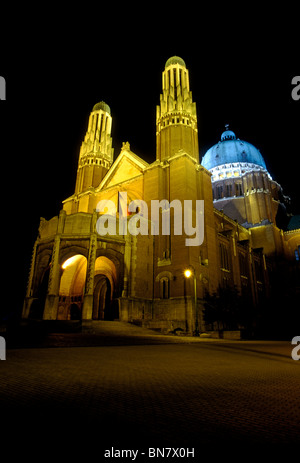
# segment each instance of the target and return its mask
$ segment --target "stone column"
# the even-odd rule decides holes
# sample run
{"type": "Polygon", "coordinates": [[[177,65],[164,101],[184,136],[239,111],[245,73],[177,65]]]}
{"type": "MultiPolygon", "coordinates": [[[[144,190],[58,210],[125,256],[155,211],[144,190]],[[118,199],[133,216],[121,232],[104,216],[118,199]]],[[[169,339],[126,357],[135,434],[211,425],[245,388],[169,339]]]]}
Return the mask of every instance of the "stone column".
{"type": "Polygon", "coordinates": [[[53,247],[52,257],[50,267],[50,271],[48,284],[48,288],[45,305],[43,319],[48,320],[55,320],[57,317],[58,306],[59,296],[59,291],[60,277],[61,271],[59,263],[60,236],[61,235],[56,235],[54,240],[53,247]]]}
{"type": "Polygon", "coordinates": [[[23,319],[27,319],[29,315],[31,304],[33,300],[32,295],[32,285],[35,266],[36,256],[36,251],[38,243],[38,240],[36,240],[33,249],[29,274],[27,287],[26,294],[23,306],[22,317],[23,319]]]}
{"type": "Polygon", "coordinates": [[[131,255],[131,234],[127,234],[125,242],[124,261],[124,273],[123,284],[122,297],[119,301],[119,316],[120,320],[128,322],[129,318],[128,296],[130,295],[130,290],[129,285],[130,277],[131,255]]]}
{"type": "Polygon", "coordinates": [[[88,258],[87,263],[87,271],[86,278],[85,293],[83,303],[82,316],[82,320],[92,320],[93,304],[94,278],[97,243],[97,233],[92,233],[90,237],[90,241],[88,258]]]}
{"type": "Polygon", "coordinates": [[[128,297],[129,293],[129,289],[128,286],[130,274],[131,256],[131,236],[129,233],[126,237],[125,243],[124,260],[124,273],[123,286],[122,297],[128,297]]]}
{"type": "Polygon", "coordinates": [[[248,247],[248,255],[249,269],[249,273],[250,287],[252,299],[253,304],[256,305],[257,301],[257,297],[256,286],[254,276],[254,261],[252,255],[252,250],[249,244],[248,247]]]}

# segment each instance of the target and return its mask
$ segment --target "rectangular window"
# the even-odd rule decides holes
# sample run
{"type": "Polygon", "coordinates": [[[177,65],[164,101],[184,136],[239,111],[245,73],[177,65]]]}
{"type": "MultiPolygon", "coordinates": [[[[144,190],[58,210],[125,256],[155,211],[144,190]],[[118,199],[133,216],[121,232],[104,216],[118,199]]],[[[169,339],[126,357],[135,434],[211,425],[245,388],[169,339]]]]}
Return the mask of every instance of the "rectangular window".
{"type": "Polygon", "coordinates": [[[176,77],[176,70],[174,67],[173,73],[173,77],[174,93],[174,99],[177,99],[177,92],[176,77]]]}
{"type": "Polygon", "coordinates": [[[101,134],[103,126],[103,120],[104,116],[105,115],[101,114],[100,126],[99,127],[100,136],[101,138],[101,134]]]}
{"type": "Polygon", "coordinates": [[[216,199],[221,199],[223,196],[223,187],[224,186],[221,185],[217,186],[216,191],[217,195],[216,193],[216,199]]]}
{"type": "Polygon", "coordinates": [[[255,270],[256,281],[259,283],[263,283],[263,274],[262,263],[260,261],[256,260],[255,260],[254,264],[255,270]]]}
{"type": "Polygon", "coordinates": [[[231,197],[232,195],[232,184],[227,184],[226,187],[226,197],[231,197]]]}
{"type": "Polygon", "coordinates": [[[236,183],[235,188],[236,186],[236,196],[241,196],[242,194],[242,184],[240,183],[236,183]]]}
{"type": "Polygon", "coordinates": [[[247,255],[242,253],[239,253],[239,258],[240,274],[241,276],[248,277],[248,262],[247,255]]]}
{"type": "Polygon", "coordinates": [[[170,297],[169,294],[169,279],[165,277],[160,280],[160,298],[164,299],[168,299],[170,297]]]}
{"type": "Polygon", "coordinates": [[[221,243],[219,244],[220,250],[220,257],[221,263],[220,261],[221,267],[221,269],[225,270],[230,271],[230,263],[229,254],[227,246],[223,243],[221,243]]]}

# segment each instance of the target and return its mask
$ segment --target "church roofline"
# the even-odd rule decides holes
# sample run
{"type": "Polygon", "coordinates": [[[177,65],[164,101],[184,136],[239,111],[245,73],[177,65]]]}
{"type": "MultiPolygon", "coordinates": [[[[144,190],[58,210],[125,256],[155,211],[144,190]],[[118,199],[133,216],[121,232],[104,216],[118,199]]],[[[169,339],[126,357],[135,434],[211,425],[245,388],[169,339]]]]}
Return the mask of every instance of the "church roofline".
{"type": "MultiPolygon", "coordinates": [[[[130,184],[130,183],[143,176],[143,172],[140,173],[140,174],[130,178],[124,180],[117,183],[118,186],[130,184]]],[[[111,190],[116,188],[116,184],[114,182],[114,184],[106,186],[104,185],[102,188],[100,185],[95,189],[95,193],[97,193],[111,190]]]]}
{"type": "Polygon", "coordinates": [[[296,234],[300,233],[300,228],[296,229],[288,230],[284,231],[284,235],[288,235],[296,233],[294,234],[296,234]]]}
{"type": "MultiPolygon", "coordinates": [[[[141,170],[141,174],[149,165],[149,164],[137,155],[130,150],[130,146],[128,142],[123,144],[121,151],[117,158],[112,165],[97,188],[94,190],[98,192],[106,187],[105,186],[112,177],[117,168],[125,156],[135,165],[141,170]]],[[[122,183],[132,180],[131,178],[123,181],[122,183]]],[[[140,176],[138,175],[133,177],[136,178],[140,176]]]]}

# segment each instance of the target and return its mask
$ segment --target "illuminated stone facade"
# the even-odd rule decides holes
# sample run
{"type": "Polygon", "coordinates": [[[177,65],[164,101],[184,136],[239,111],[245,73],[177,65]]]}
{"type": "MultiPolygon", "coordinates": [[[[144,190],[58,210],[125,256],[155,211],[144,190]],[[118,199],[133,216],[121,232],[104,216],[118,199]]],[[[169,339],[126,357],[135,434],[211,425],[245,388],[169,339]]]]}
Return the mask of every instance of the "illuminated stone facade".
{"type": "MultiPolygon", "coordinates": [[[[237,293],[245,296],[255,304],[269,292],[269,258],[278,253],[288,258],[293,258],[294,248],[300,245],[299,231],[286,234],[275,225],[276,199],[271,191],[273,184],[263,166],[248,169],[242,173],[243,165],[231,163],[230,174],[235,194],[231,194],[241,205],[231,207],[237,212],[236,218],[225,212],[229,198],[214,198],[220,178],[216,179],[217,169],[212,172],[199,163],[198,135],[196,105],[190,92],[188,71],[183,60],[175,56],[168,60],[162,75],[162,92],[156,118],[156,136],[157,142],[156,159],[151,165],[131,151],[129,143],[123,143],[121,151],[114,162],[111,134],[112,119],[109,106],[103,102],[96,104],[90,115],[87,132],[80,150],[75,190],[74,194],[65,200],[60,215],[49,220],[41,219],[38,238],[34,246],[27,290],[23,311],[23,318],[37,318],[47,320],[61,320],[80,319],[85,323],[91,320],[114,319],[140,323],[147,327],[168,330],[179,328],[190,333],[195,330],[196,318],[193,281],[184,277],[184,270],[189,267],[195,272],[196,280],[197,310],[200,331],[204,331],[203,306],[206,299],[220,288],[234,288],[237,293]],[[167,207],[174,201],[192,200],[194,222],[196,200],[204,200],[204,240],[200,246],[186,246],[187,234],[174,234],[174,207],[167,207]],[[104,200],[116,204],[116,234],[98,235],[96,226],[99,215],[97,205],[104,200]],[[160,215],[171,214],[170,234],[152,234],[150,217],[153,200],[166,201],[160,215]],[[126,233],[119,223],[124,214],[127,222],[134,217],[147,222],[149,231],[146,235],[126,233]],[[129,202],[142,199],[147,205],[148,215],[138,209],[129,211],[129,202]],[[258,173],[261,179],[256,181],[255,194],[251,188],[258,173]],[[223,201],[221,207],[216,208],[218,199],[223,201]],[[127,203],[121,202],[126,192],[127,203]]],[[[225,166],[223,174],[229,179],[225,166]]]]}

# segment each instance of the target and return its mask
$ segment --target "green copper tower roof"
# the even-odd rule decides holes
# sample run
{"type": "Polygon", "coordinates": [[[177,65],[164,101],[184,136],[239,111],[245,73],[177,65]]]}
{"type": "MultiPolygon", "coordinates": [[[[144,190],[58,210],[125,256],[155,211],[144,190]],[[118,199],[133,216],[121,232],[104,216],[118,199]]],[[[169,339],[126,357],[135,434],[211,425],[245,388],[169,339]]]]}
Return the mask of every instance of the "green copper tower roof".
{"type": "Polygon", "coordinates": [[[183,59],[177,56],[173,56],[168,59],[165,65],[165,69],[166,68],[171,65],[178,64],[179,64],[184,67],[186,67],[186,65],[183,59]]]}
{"type": "Polygon", "coordinates": [[[94,105],[92,112],[93,111],[102,110],[108,112],[106,113],[111,114],[111,112],[110,107],[104,102],[102,101],[94,105]]]}

